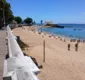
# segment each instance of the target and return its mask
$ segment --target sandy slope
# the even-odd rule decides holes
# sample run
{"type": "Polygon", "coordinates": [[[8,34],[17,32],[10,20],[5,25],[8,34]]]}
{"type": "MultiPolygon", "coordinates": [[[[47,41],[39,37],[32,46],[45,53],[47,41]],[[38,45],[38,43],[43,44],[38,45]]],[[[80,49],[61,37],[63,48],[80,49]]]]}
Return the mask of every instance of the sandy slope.
{"type": "Polygon", "coordinates": [[[42,38],[43,32],[42,34],[38,34],[38,32],[35,32],[35,33],[31,31],[27,30],[29,29],[25,27],[25,29],[19,28],[14,29],[13,32],[16,35],[20,36],[21,40],[22,40],[31,47],[28,48],[28,52],[27,50],[26,53],[36,58],[38,62],[42,64],[43,66],[43,68],[38,76],[40,80],[85,80],[85,42],[84,44],[82,43],[79,44],[79,48],[78,52],[75,51],[75,47],[74,46],[75,42],[69,42],[67,39],[66,42],[62,41],[61,42],[59,38],[57,39],[53,38],[55,37],[50,37],[50,39],[48,34],[47,34],[43,37],[42,38]],[[43,63],[43,40],[45,40],[46,44],[46,61],[47,62],[43,63]],[[67,44],[70,43],[71,45],[71,51],[68,51],[67,48],[67,44]]]}

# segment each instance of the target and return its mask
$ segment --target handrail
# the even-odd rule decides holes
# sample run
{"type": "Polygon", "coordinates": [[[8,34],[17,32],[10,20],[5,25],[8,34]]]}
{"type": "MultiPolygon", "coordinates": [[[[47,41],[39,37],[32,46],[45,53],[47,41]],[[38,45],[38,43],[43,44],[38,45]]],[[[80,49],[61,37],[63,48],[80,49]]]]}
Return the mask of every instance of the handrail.
{"type": "Polygon", "coordinates": [[[15,39],[13,34],[12,33],[11,28],[10,30],[9,26],[7,26],[8,39],[9,48],[10,54],[9,52],[10,55],[19,57],[20,56],[24,56],[18,44],[17,45],[17,41],[15,39]]]}
{"type": "Polygon", "coordinates": [[[8,79],[15,80],[39,80],[36,75],[40,72],[40,71],[36,65],[35,64],[30,57],[26,56],[24,56],[22,51],[14,37],[14,35],[13,35],[11,30],[9,26],[7,26],[8,41],[8,46],[9,54],[9,58],[4,61],[4,70],[3,79],[6,80],[10,80],[8,79]]]}

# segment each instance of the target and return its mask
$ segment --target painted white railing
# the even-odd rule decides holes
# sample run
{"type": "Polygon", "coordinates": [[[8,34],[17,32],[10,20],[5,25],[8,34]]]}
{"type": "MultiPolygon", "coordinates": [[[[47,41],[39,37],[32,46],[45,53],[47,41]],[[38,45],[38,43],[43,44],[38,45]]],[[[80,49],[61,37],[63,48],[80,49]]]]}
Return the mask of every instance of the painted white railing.
{"type": "Polygon", "coordinates": [[[9,26],[7,26],[8,41],[8,48],[9,54],[9,58],[4,61],[4,70],[3,79],[6,80],[39,80],[36,75],[40,72],[39,68],[37,67],[30,57],[26,56],[24,56],[22,51],[19,46],[13,34],[12,33],[12,32],[9,26]]]}

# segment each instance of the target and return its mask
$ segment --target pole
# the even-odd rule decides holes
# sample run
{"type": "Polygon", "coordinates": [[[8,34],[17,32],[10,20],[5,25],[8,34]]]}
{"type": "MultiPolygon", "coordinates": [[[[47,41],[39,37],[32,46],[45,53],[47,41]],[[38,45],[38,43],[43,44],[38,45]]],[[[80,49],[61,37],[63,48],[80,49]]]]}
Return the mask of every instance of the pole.
{"type": "Polygon", "coordinates": [[[45,40],[43,40],[43,62],[45,62],[45,40]]]}
{"type": "Polygon", "coordinates": [[[3,10],[3,16],[4,26],[5,28],[5,17],[4,8],[3,10]]]}
{"type": "Polygon", "coordinates": [[[5,13],[4,10],[5,12],[4,8],[5,10],[4,5],[4,1],[3,4],[3,23],[5,28],[5,13]]]}

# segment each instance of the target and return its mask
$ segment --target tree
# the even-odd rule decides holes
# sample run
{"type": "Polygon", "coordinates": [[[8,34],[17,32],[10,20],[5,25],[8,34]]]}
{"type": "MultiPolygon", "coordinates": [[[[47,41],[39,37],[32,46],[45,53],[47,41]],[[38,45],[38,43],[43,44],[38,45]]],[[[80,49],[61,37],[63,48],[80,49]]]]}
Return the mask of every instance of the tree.
{"type": "Polygon", "coordinates": [[[35,20],[34,22],[33,20],[32,24],[36,24],[35,20]]]}
{"type": "Polygon", "coordinates": [[[27,18],[23,21],[28,24],[32,24],[33,23],[33,19],[31,18],[27,18]]]}
{"type": "Polygon", "coordinates": [[[12,13],[10,4],[5,0],[0,0],[0,27],[1,29],[4,25],[4,21],[6,26],[8,24],[13,20],[13,13],[12,13]]]}
{"type": "Polygon", "coordinates": [[[22,18],[18,16],[16,17],[14,17],[14,19],[17,23],[21,23],[22,22],[22,18]]]}

